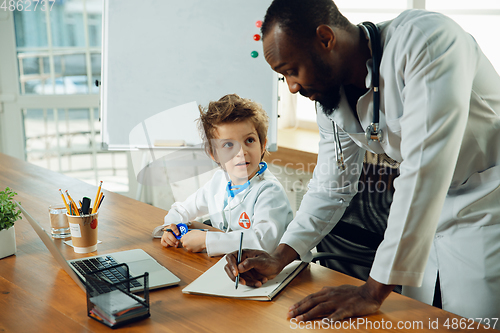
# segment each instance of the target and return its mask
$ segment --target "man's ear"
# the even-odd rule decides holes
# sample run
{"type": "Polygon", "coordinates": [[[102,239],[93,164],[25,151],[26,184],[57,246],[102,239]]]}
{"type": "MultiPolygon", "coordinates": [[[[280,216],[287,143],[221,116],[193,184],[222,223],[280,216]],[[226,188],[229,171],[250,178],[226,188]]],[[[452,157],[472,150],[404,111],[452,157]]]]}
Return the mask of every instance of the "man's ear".
{"type": "Polygon", "coordinates": [[[330,26],[326,25],[321,25],[317,27],[316,31],[316,35],[318,39],[323,47],[324,48],[328,50],[332,50],[336,42],[336,35],[332,28],[330,26]]]}

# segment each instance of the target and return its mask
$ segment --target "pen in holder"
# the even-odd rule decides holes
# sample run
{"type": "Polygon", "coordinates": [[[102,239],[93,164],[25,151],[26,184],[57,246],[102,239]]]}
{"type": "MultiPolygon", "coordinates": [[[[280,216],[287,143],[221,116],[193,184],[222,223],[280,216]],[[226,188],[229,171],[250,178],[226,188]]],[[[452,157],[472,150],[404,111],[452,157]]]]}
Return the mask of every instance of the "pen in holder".
{"type": "Polygon", "coordinates": [[[85,275],[85,282],[87,298],[87,312],[88,316],[112,328],[119,327],[138,320],[150,317],[149,290],[149,275],[147,271],[142,275],[132,278],[128,278],[123,281],[111,282],[116,280],[113,276],[118,270],[124,272],[125,276],[129,276],[129,267],[125,264],[119,264],[94,271],[85,275]],[[137,286],[143,286],[142,297],[131,293],[130,290],[137,286]]]}

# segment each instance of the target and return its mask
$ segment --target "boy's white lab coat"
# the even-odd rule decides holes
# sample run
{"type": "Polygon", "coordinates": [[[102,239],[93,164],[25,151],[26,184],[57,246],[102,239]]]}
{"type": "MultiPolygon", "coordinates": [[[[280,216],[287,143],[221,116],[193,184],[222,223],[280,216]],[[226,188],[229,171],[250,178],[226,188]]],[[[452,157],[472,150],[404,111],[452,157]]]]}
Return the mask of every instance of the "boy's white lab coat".
{"type": "Polygon", "coordinates": [[[240,232],[244,232],[243,243],[243,248],[250,249],[258,249],[273,252],[277,246],[287,226],[294,217],[284,189],[274,175],[268,169],[252,179],[248,188],[228,200],[227,206],[223,208],[227,194],[226,189],[228,181],[224,171],[220,170],[214,174],[211,180],[184,201],[174,203],[165,218],[163,226],[155,228],[153,236],[158,238],[162,236],[161,228],[171,224],[186,223],[209,213],[212,225],[227,232],[207,232],[206,241],[206,248],[208,256],[216,256],[239,250],[240,232]]]}
{"type": "MultiPolygon", "coordinates": [[[[397,19],[380,24],[383,53],[380,69],[381,101],[380,124],[383,134],[381,142],[366,143],[365,130],[372,120],[373,112],[371,89],[357,101],[358,122],[355,118],[344,96],[338,109],[329,118],[319,111],[317,119],[320,130],[320,141],[318,162],[310,188],[281,242],[288,244],[303,257],[310,257],[309,251],[333,228],[356,191],[356,186],[348,185],[357,181],[365,149],[378,153],[385,153],[401,163],[400,174],[394,184],[396,190],[391,208],[384,240],[378,248],[370,276],[380,283],[405,285],[403,293],[427,303],[432,303],[437,273],[439,272],[443,306],[448,311],[470,318],[500,318],[500,78],[471,36],[464,32],[456,23],[440,14],[412,10],[403,12],[397,19]],[[340,127],[340,138],[348,168],[342,173],[336,170],[332,120],[340,127]]],[[[369,73],[366,82],[369,88],[371,80],[371,69],[369,73]]]]}

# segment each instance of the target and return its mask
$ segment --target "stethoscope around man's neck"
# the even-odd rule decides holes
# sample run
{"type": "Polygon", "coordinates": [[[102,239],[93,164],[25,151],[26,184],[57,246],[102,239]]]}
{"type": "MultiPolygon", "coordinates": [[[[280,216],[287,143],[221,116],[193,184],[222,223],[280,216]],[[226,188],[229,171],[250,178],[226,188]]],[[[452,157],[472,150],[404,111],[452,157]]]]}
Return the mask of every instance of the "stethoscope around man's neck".
{"type": "MultiPolygon", "coordinates": [[[[382,52],[381,50],[380,35],[379,31],[376,25],[371,22],[364,22],[361,24],[365,27],[369,34],[372,50],[372,82],[371,82],[373,89],[373,119],[371,124],[366,129],[365,134],[368,144],[372,141],[381,141],[382,137],[382,131],[379,126],[380,98],[379,80],[380,76],[380,72],[379,70],[382,52]]],[[[337,125],[333,121],[333,134],[335,142],[335,156],[337,164],[337,168],[340,170],[345,170],[346,166],[338,133],[337,125]]]]}

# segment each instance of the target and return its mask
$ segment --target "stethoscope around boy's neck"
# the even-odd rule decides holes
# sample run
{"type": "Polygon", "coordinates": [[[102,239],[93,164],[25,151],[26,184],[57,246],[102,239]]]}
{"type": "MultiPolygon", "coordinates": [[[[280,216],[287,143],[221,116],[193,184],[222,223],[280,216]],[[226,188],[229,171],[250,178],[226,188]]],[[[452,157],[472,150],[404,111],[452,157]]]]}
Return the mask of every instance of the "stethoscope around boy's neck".
{"type": "Polygon", "coordinates": [[[226,232],[230,232],[231,220],[231,208],[228,212],[229,216],[229,224],[224,213],[224,210],[228,204],[229,198],[233,199],[236,195],[248,188],[252,180],[261,175],[267,168],[267,162],[259,162],[259,169],[256,174],[243,185],[238,185],[232,186],[230,180],[226,187],[227,196],[225,196],[224,201],[222,213],[223,220],[223,224],[222,229],[226,232]]]}
{"type": "Polygon", "coordinates": [[[238,194],[245,190],[245,189],[249,187],[251,181],[256,177],[262,174],[267,168],[267,163],[265,162],[260,162],[259,165],[259,169],[255,175],[250,179],[242,185],[231,185],[231,181],[228,182],[226,189],[228,195],[228,199],[229,197],[233,198],[238,194]]]}
{"type": "MultiPolygon", "coordinates": [[[[368,144],[373,141],[381,141],[382,137],[382,131],[379,126],[380,98],[380,89],[379,85],[380,77],[380,72],[379,70],[382,53],[380,39],[380,33],[377,26],[371,22],[364,22],[360,25],[367,30],[369,35],[372,51],[372,74],[373,102],[373,116],[372,123],[366,128],[365,135],[368,144]]],[[[338,133],[337,125],[333,122],[333,133],[335,144],[335,157],[338,170],[345,170],[346,166],[338,133]]]]}

